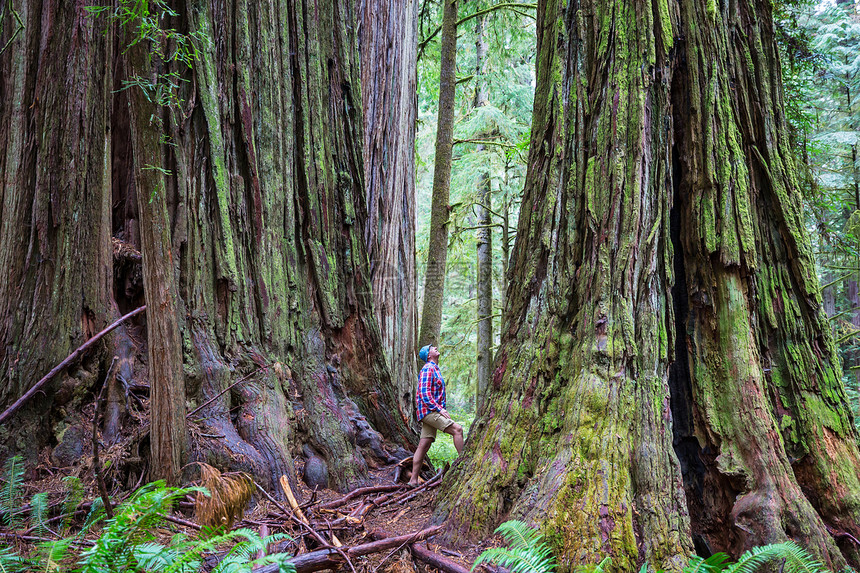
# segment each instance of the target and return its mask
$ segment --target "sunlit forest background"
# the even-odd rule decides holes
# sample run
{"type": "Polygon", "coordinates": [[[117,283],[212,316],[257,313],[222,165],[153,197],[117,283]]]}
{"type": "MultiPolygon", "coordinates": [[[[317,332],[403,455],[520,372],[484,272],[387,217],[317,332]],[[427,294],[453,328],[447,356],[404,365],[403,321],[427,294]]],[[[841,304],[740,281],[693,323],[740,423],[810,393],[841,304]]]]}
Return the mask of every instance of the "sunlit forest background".
{"type": "MultiPolygon", "coordinates": [[[[462,9],[457,58],[458,82],[451,192],[451,220],[444,311],[440,344],[441,359],[453,410],[468,422],[475,412],[476,316],[476,205],[480,179],[489,172],[492,193],[493,303],[494,344],[498,344],[507,258],[514,239],[526,165],[535,77],[535,17],[521,8],[487,11],[489,4],[472,1],[462,9]],[[486,75],[489,85],[489,106],[474,107],[476,41],[481,33],[489,45],[486,75]]],[[[804,195],[806,219],[814,243],[825,308],[834,329],[843,366],[843,375],[857,423],[860,418],[860,159],[857,146],[860,139],[860,10],[851,2],[775,2],[783,71],[786,109],[803,178],[799,183],[804,195]]],[[[418,135],[416,144],[417,202],[418,295],[420,304],[429,228],[439,81],[439,44],[435,41],[441,17],[436,4],[429,3],[419,16],[418,109],[418,135]]],[[[439,459],[456,454],[447,434],[444,446],[434,452],[439,459]]]]}

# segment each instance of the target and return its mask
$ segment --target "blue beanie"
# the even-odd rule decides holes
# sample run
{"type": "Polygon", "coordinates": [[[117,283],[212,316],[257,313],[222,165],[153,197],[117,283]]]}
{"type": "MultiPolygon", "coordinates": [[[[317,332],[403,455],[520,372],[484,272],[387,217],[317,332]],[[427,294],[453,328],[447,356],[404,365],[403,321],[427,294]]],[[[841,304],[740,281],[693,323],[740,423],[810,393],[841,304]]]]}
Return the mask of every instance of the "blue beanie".
{"type": "Polygon", "coordinates": [[[431,346],[431,345],[428,344],[420,349],[418,356],[421,361],[426,362],[428,358],[429,350],[431,346]]]}

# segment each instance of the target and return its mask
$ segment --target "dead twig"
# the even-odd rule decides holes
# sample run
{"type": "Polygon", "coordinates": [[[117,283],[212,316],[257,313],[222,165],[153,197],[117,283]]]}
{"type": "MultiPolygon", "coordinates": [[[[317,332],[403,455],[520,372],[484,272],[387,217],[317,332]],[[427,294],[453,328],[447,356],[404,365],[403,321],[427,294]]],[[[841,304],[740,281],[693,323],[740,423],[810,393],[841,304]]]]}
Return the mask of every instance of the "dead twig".
{"type": "Polygon", "coordinates": [[[51,370],[22,396],[0,415],[0,425],[13,414],[44,386],[51,379],[103,337],[119,326],[125,321],[141,313],[147,308],[145,304],[117,320],[109,326],[92,337],[51,370]]]}
{"type": "Polygon", "coordinates": [[[160,514],[165,520],[182,526],[191,528],[199,531],[203,528],[195,523],[179,518],[173,516],[168,514],[160,514]]]}
{"type": "Polygon", "coordinates": [[[402,489],[403,485],[386,485],[365,487],[354,490],[343,497],[320,505],[317,507],[320,509],[333,509],[342,506],[356,497],[370,493],[375,493],[396,491],[402,489]]]}
{"type": "Polygon", "coordinates": [[[114,356],[106,375],[105,379],[95,403],[95,409],[93,417],[92,432],[93,464],[93,469],[98,487],[99,493],[103,503],[106,514],[109,520],[114,517],[112,504],[108,495],[99,457],[99,451],[98,428],[101,411],[101,407],[105,391],[109,384],[113,371],[119,357],[114,356]]]}
{"type": "MultiPolygon", "coordinates": [[[[308,573],[325,569],[335,569],[342,563],[336,558],[340,555],[345,559],[347,555],[353,558],[380,552],[397,546],[410,539],[415,542],[431,537],[441,530],[443,526],[435,526],[416,532],[396,537],[386,537],[376,541],[343,549],[339,551],[332,547],[297,556],[289,561],[295,568],[297,573],[308,573]]],[[[277,573],[279,569],[279,564],[271,564],[257,569],[254,573],[277,573]]]]}
{"type": "MultiPolygon", "coordinates": [[[[248,374],[218,393],[210,399],[205,402],[187,414],[185,418],[189,418],[230,390],[234,387],[250,378],[262,370],[265,370],[269,367],[261,367],[248,374]]],[[[223,438],[225,436],[210,436],[215,437],[223,438]]]]}

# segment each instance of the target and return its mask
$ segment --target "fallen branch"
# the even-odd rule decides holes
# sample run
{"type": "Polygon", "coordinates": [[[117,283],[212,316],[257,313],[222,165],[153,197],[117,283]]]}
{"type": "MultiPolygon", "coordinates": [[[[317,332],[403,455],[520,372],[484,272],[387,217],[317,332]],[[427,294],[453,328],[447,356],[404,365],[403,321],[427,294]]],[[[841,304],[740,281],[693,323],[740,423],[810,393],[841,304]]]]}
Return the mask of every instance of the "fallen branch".
{"type": "Polygon", "coordinates": [[[173,516],[168,514],[161,514],[161,517],[168,521],[182,526],[191,528],[199,531],[203,528],[198,524],[179,518],[173,516]]]}
{"type": "MultiPolygon", "coordinates": [[[[351,558],[372,554],[396,547],[404,543],[421,541],[438,533],[443,527],[435,526],[424,530],[396,537],[386,537],[377,541],[342,549],[342,552],[351,558]]],[[[328,548],[297,556],[289,561],[295,568],[297,573],[309,573],[325,569],[334,569],[342,564],[343,560],[334,548],[328,548]]],[[[277,573],[280,569],[276,563],[256,569],[254,573],[277,573]]]]}
{"type": "MultiPolygon", "coordinates": [[[[300,508],[298,503],[293,493],[287,477],[286,475],[282,475],[280,479],[280,484],[293,510],[298,518],[306,524],[310,525],[309,521],[300,508]]],[[[340,541],[336,536],[332,534],[331,537],[332,544],[336,547],[342,547],[343,544],[340,541]]]]}
{"type": "MultiPolygon", "coordinates": [[[[234,387],[250,378],[254,375],[262,370],[264,370],[268,367],[261,367],[248,374],[218,393],[210,399],[205,402],[187,414],[185,418],[189,418],[230,390],[234,387]]],[[[222,438],[225,436],[216,436],[222,438]]]]}
{"type": "Polygon", "coordinates": [[[411,548],[414,556],[421,561],[437,569],[446,573],[470,573],[468,568],[448,558],[438,554],[432,551],[428,548],[420,544],[414,544],[411,548]]]}
{"type": "Polygon", "coordinates": [[[416,487],[408,490],[405,492],[397,496],[389,498],[386,496],[382,496],[373,502],[378,508],[389,504],[414,498],[420,492],[433,487],[441,481],[442,475],[442,469],[440,469],[431,479],[416,487]]]}
{"type": "Polygon", "coordinates": [[[117,320],[109,326],[95,335],[73,352],[59,364],[50,371],[23,395],[0,415],[0,425],[13,414],[44,386],[50,380],[103,337],[119,326],[125,321],[141,313],[147,308],[145,304],[117,320]]]}
{"type": "Polygon", "coordinates": [[[329,543],[308,524],[298,519],[293,512],[289,510],[282,504],[268,493],[264,488],[255,482],[256,488],[262,493],[277,507],[283,512],[283,514],[301,527],[305,528],[320,544],[325,546],[329,543]]]}
{"type": "Polygon", "coordinates": [[[107,518],[111,519],[114,517],[112,504],[108,495],[99,457],[99,451],[98,428],[104,394],[107,387],[110,382],[118,357],[114,356],[108,370],[103,384],[96,400],[92,428],[93,468],[100,496],[102,500],[107,518]]]}
{"type": "Polygon", "coordinates": [[[361,488],[352,491],[342,498],[318,505],[318,509],[333,509],[341,506],[345,504],[356,497],[370,493],[378,493],[396,491],[403,488],[403,485],[383,485],[379,486],[373,486],[361,488]]]}

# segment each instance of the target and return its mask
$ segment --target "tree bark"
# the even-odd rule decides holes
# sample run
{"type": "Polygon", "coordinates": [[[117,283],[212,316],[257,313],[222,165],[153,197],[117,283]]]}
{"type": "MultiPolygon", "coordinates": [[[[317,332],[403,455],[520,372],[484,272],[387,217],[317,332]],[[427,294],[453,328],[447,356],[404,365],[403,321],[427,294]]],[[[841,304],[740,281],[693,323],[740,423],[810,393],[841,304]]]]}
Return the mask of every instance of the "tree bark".
{"type": "MultiPolygon", "coordinates": [[[[493,336],[492,303],[492,246],[491,189],[489,172],[482,172],[478,179],[477,202],[477,223],[476,240],[477,277],[476,284],[477,295],[476,382],[476,409],[482,408],[485,403],[491,377],[493,336]]],[[[489,104],[489,91],[485,77],[486,69],[487,46],[485,31],[487,16],[478,18],[475,29],[476,66],[475,71],[476,86],[473,107],[478,108],[489,104]]],[[[475,152],[480,154],[484,149],[484,144],[477,144],[475,152]]]]}
{"type": "Polygon", "coordinates": [[[456,45],[458,0],[443,0],[443,17],[441,43],[440,83],[430,228],[430,233],[421,320],[418,342],[419,347],[429,344],[439,344],[448,243],[449,198],[452,161],[454,111],[456,84],[456,45]]]}
{"type": "MultiPolygon", "coordinates": [[[[134,176],[138,210],[145,299],[150,310],[146,317],[148,368],[150,391],[150,447],[151,479],[164,479],[169,485],[178,485],[187,450],[188,438],[185,421],[185,384],[181,343],[176,313],[178,297],[174,277],[170,222],[167,205],[167,192],[164,179],[161,141],[165,131],[160,117],[164,113],[141,88],[132,88],[128,92],[134,176]]],[[[151,61],[149,42],[142,41],[125,50],[124,58],[129,78],[139,77],[144,81],[157,82],[156,67],[164,64],[151,61]]],[[[127,30],[125,34],[134,35],[138,30],[127,30]]]]}
{"type": "Polygon", "coordinates": [[[515,247],[502,344],[496,356],[491,397],[472,429],[464,462],[454,466],[442,489],[436,517],[448,517],[452,535],[467,538],[487,534],[502,520],[517,516],[542,525],[566,569],[612,556],[611,570],[632,571],[646,561],[655,568],[680,569],[690,552],[727,551],[735,556],[752,546],[794,538],[836,569],[857,561],[856,549],[842,542],[843,532],[858,537],[860,456],[806,233],[782,108],[779,69],[770,4],[758,2],[703,3],[695,1],[640,3],[542,0],[539,4],[537,83],[528,172],[515,247]]]}
{"type": "Polygon", "coordinates": [[[410,424],[414,423],[415,403],[417,317],[415,239],[415,183],[414,162],[417,108],[417,0],[364,0],[361,9],[361,78],[364,130],[364,173],[368,215],[365,231],[376,312],[392,380],[396,387],[400,415],[410,424]]]}
{"type": "MultiPolygon", "coordinates": [[[[161,142],[155,152],[140,129],[151,116],[128,102],[137,87],[119,90],[129,70],[110,59],[114,46],[126,49],[111,21],[89,17],[81,4],[44,1],[18,4],[27,27],[0,57],[4,177],[0,229],[11,282],[2,281],[2,323],[3,404],[11,402],[117,312],[141,301],[133,271],[112,276],[111,230],[126,252],[144,251],[144,275],[150,251],[161,278],[145,277],[148,298],[153,284],[167,285],[173,277],[185,396],[171,396],[170,403],[187,401],[191,410],[218,396],[194,415],[187,459],[250,472],[272,490],[282,474],[293,476],[293,454],[309,443],[326,461],[334,489],[347,490],[363,484],[369,467],[400,458],[396,448],[416,440],[399,409],[375,317],[364,229],[367,213],[365,201],[356,2],[192,0],[168,24],[181,33],[198,32],[208,40],[196,43],[200,54],[192,69],[169,68],[182,74],[179,109],[162,117],[170,143],[161,142]],[[132,173],[133,158],[156,157],[164,190],[132,173]],[[220,395],[235,380],[256,371],[248,380],[220,395]]],[[[68,413],[39,406],[32,416],[45,429],[68,413]]],[[[146,369],[123,375],[150,376],[155,394],[157,360],[175,369],[174,359],[151,357],[146,369]]],[[[164,343],[176,348],[169,327],[144,341],[151,351],[164,343]]],[[[71,373],[87,387],[98,380],[92,364],[71,373]]],[[[23,436],[10,430],[3,442],[17,450],[23,436]]],[[[36,451],[51,439],[48,431],[26,445],[36,451]]],[[[137,159],[137,170],[153,160],[137,159]]],[[[165,311],[149,305],[150,314],[165,311]]]]}
{"type": "MultiPolygon", "coordinates": [[[[112,45],[102,31],[74,2],[14,2],[4,12],[4,25],[0,33],[0,46],[7,46],[0,56],[0,227],[0,262],[4,271],[0,289],[0,404],[11,404],[72,351],[102,329],[114,318],[110,304],[112,255],[110,239],[110,142],[109,115],[103,105],[111,90],[112,45]],[[11,10],[23,20],[23,29],[17,30],[11,10]]],[[[59,377],[39,396],[0,429],[0,457],[15,451],[34,461],[45,440],[53,434],[50,418],[42,414],[56,407],[65,407],[71,412],[78,410],[81,398],[68,391],[61,401],[56,394],[57,387],[89,388],[99,382],[99,369],[108,367],[98,353],[86,356],[67,377],[59,377]]]]}

